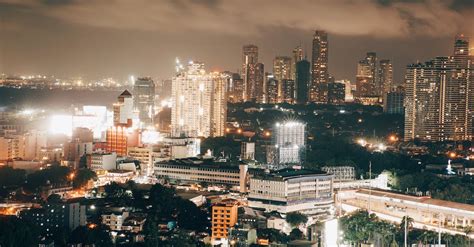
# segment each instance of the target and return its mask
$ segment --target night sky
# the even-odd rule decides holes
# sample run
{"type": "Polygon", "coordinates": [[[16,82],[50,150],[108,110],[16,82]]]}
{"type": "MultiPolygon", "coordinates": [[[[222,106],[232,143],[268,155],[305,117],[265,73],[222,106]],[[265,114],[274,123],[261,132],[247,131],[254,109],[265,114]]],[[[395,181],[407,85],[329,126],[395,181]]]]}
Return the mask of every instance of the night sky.
{"type": "Polygon", "coordinates": [[[462,32],[474,38],[474,0],[455,1],[441,0],[412,1],[406,0],[395,1],[343,0],[314,1],[308,0],[93,0],[86,1],[74,0],[0,0],[0,72],[11,74],[53,74],[59,76],[82,76],[86,78],[98,78],[108,76],[123,79],[130,75],[147,75],[163,79],[173,76],[175,56],[184,60],[193,59],[205,62],[207,68],[214,70],[236,70],[240,67],[242,45],[250,43],[258,45],[260,50],[260,60],[264,62],[266,71],[272,71],[272,58],[278,55],[290,55],[293,48],[301,43],[310,58],[312,35],[315,29],[325,29],[329,34],[329,72],[338,79],[355,79],[357,61],[363,58],[367,51],[376,51],[379,58],[393,59],[396,83],[401,82],[406,64],[443,55],[451,55],[454,34],[462,32]]]}

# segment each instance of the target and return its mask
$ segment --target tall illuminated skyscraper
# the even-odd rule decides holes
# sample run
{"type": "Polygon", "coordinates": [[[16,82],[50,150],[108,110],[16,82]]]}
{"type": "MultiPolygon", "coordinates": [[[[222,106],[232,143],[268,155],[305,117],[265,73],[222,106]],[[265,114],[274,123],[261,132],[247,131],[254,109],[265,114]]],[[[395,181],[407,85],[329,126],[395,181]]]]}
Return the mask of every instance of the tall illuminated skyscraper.
{"type": "Polygon", "coordinates": [[[294,121],[286,121],[282,123],[277,123],[274,127],[273,142],[276,151],[275,154],[276,156],[273,162],[279,165],[293,164],[297,164],[301,165],[304,160],[305,155],[306,139],[306,124],[302,122],[294,121]]]}
{"type": "Polygon", "coordinates": [[[279,103],[278,102],[278,82],[271,73],[266,73],[266,80],[265,78],[266,86],[265,84],[266,90],[266,95],[265,100],[266,98],[266,103],[273,104],[279,103]]]}
{"type": "Polygon", "coordinates": [[[377,79],[377,57],[375,52],[368,52],[366,56],[363,60],[359,61],[357,68],[356,83],[356,91],[357,89],[356,96],[359,97],[369,97],[382,96],[379,93],[377,79]]]}
{"type": "Polygon", "coordinates": [[[258,62],[258,47],[250,44],[243,46],[242,61],[242,77],[244,85],[243,98],[244,101],[251,101],[256,100],[256,65],[258,62]]]}
{"type": "Polygon", "coordinates": [[[393,83],[393,67],[391,61],[388,59],[381,59],[379,63],[378,73],[377,80],[378,80],[377,87],[378,95],[384,95],[391,91],[392,87],[394,86],[393,83]]]}
{"type": "Polygon", "coordinates": [[[145,126],[149,126],[153,124],[154,111],[155,95],[155,84],[153,80],[149,77],[144,77],[140,78],[137,78],[134,84],[134,107],[138,110],[140,122],[145,126]]]}
{"type": "Polygon", "coordinates": [[[273,62],[273,73],[274,77],[278,82],[279,87],[278,88],[278,102],[283,102],[284,100],[284,86],[283,84],[284,80],[289,80],[291,77],[291,58],[286,56],[276,56],[273,62]]]}
{"type": "Polygon", "coordinates": [[[404,139],[407,141],[417,139],[426,141],[467,140],[473,140],[474,94],[474,57],[464,50],[469,46],[469,42],[468,38],[461,35],[455,38],[454,55],[449,57],[438,57],[428,62],[409,65],[406,70],[405,87],[405,134],[404,139]]]}
{"type": "Polygon", "coordinates": [[[300,61],[302,61],[304,57],[303,56],[303,50],[301,46],[298,46],[294,48],[292,54],[292,66],[291,71],[292,75],[291,79],[295,80],[296,82],[296,64],[300,61]]]}
{"type": "Polygon", "coordinates": [[[375,85],[373,79],[371,66],[366,59],[363,60],[359,61],[357,66],[356,83],[356,97],[360,98],[362,97],[366,97],[375,96],[375,85]]]}
{"type": "Polygon", "coordinates": [[[130,127],[132,126],[133,114],[133,98],[131,94],[128,90],[124,90],[118,97],[118,101],[113,105],[114,115],[114,126],[119,126],[130,127]]]}
{"type": "Polygon", "coordinates": [[[265,79],[264,64],[262,63],[257,63],[255,66],[255,88],[254,95],[251,97],[258,103],[265,103],[265,79]]]}
{"type": "Polygon", "coordinates": [[[204,64],[199,62],[192,62],[191,60],[186,69],[179,65],[178,73],[172,80],[172,103],[171,134],[175,137],[199,137],[220,136],[224,135],[227,107],[227,89],[228,77],[219,73],[207,73],[204,69],[204,64]]]}
{"type": "Polygon", "coordinates": [[[329,77],[328,72],[328,36],[326,32],[321,30],[317,30],[313,36],[312,51],[312,63],[311,72],[312,74],[309,97],[311,102],[323,103],[327,103],[327,85],[329,77]]]}
{"type": "Polygon", "coordinates": [[[133,124],[133,98],[129,91],[125,90],[123,93],[118,96],[118,101],[113,105],[114,113],[114,126],[107,129],[106,134],[106,152],[115,152],[119,155],[126,155],[127,151],[129,131],[133,124]]]}

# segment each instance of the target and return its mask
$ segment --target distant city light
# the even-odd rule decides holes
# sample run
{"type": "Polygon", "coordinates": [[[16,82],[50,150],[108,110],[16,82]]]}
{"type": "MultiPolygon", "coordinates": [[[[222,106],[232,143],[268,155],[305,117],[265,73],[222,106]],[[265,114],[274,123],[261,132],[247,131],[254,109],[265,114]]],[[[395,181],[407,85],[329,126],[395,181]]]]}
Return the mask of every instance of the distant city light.
{"type": "Polygon", "coordinates": [[[367,145],[367,141],[364,139],[359,139],[358,138],[357,143],[362,146],[366,146],[367,145]]]}

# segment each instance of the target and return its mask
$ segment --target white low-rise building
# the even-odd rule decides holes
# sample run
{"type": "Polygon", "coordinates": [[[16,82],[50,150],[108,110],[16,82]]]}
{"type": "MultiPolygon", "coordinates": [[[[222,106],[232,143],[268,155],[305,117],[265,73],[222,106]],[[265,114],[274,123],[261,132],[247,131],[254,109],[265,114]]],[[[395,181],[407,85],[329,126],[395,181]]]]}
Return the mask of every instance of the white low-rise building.
{"type": "Polygon", "coordinates": [[[248,166],[243,164],[237,165],[231,165],[226,162],[218,162],[211,159],[187,158],[189,159],[181,159],[159,162],[155,163],[155,174],[157,178],[175,180],[181,182],[220,184],[234,186],[238,186],[241,192],[246,192],[248,172],[248,166]]]}
{"type": "MultiPolygon", "coordinates": [[[[415,228],[426,229],[437,231],[439,226],[443,232],[454,234],[463,234],[462,229],[466,227],[474,227],[474,205],[460,203],[442,200],[434,199],[428,196],[414,196],[380,190],[358,189],[360,190],[343,190],[338,192],[337,197],[337,206],[342,211],[349,212],[361,209],[367,210],[385,220],[399,223],[403,217],[407,215],[413,219],[415,228]]],[[[474,233],[469,237],[474,238],[474,233]]]]}
{"type": "Polygon", "coordinates": [[[91,170],[96,171],[105,171],[112,170],[116,169],[117,155],[116,153],[93,153],[91,156],[91,170]]]}
{"type": "Polygon", "coordinates": [[[267,174],[259,175],[250,178],[250,189],[248,199],[249,206],[255,208],[262,208],[269,212],[274,211],[284,214],[297,211],[309,215],[314,216],[314,218],[324,218],[332,214],[334,210],[333,202],[333,180],[334,176],[323,172],[308,170],[303,170],[286,169],[267,174]]]}

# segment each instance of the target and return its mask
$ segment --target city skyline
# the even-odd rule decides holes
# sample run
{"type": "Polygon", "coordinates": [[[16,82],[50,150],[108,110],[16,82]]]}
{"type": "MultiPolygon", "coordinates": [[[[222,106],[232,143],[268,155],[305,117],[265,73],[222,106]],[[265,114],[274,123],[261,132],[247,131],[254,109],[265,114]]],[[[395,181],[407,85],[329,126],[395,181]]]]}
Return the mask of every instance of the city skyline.
{"type": "Polygon", "coordinates": [[[0,0],[0,227],[0,246],[115,246],[119,247],[200,246],[240,247],[259,246],[381,247],[386,246],[474,246],[474,0],[94,0],[0,0]]]}
{"type": "Polygon", "coordinates": [[[292,4],[283,2],[276,6],[264,2],[254,5],[256,9],[266,7],[278,9],[285,7],[289,10],[314,11],[315,15],[308,17],[292,14],[282,17],[258,18],[242,9],[244,17],[249,19],[237,27],[225,28],[228,20],[205,30],[202,26],[223,15],[232,21],[240,20],[230,9],[241,8],[240,4],[215,1],[197,3],[193,2],[159,3],[150,6],[150,10],[146,10],[146,0],[135,4],[132,9],[143,11],[143,15],[128,13],[117,19],[112,13],[126,9],[128,3],[119,3],[112,6],[99,17],[95,15],[96,8],[107,3],[80,3],[73,1],[0,1],[1,26],[4,37],[0,44],[0,72],[12,74],[53,74],[59,76],[105,77],[112,76],[123,79],[131,75],[168,79],[173,75],[173,62],[175,57],[204,61],[211,71],[237,70],[241,68],[241,49],[244,44],[256,44],[259,48],[262,62],[270,68],[275,56],[290,56],[296,46],[300,45],[310,61],[312,36],[315,29],[328,31],[330,47],[329,60],[329,74],[339,79],[347,79],[354,81],[357,68],[356,63],[365,52],[375,51],[381,57],[393,60],[394,83],[402,83],[404,67],[413,62],[426,60],[437,55],[451,55],[449,48],[453,35],[460,32],[472,37],[474,31],[468,23],[474,18],[472,1],[437,2],[403,2],[393,1],[342,3],[342,1],[313,3],[303,1],[292,4]],[[166,9],[172,14],[179,16],[180,8],[193,14],[171,25],[167,25],[170,20],[163,20],[158,15],[166,9]],[[336,10],[335,16],[316,15],[318,12],[336,10]],[[350,21],[341,21],[339,16],[345,13],[350,21]],[[149,19],[145,18],[151,9],[157,11],[149,19]],[[71,17],[72,13],[84,14],[82,18],[71,17]],[[193,16],[201,20],[191,24],[193,16]],[[416,47],[421,43],[426,47],[422,50],[416,47]],[[355,16],[360,10],[365,14],[360,16],[355,16]],[[441,16],[444,21],[440,23],[441,16]]]}

